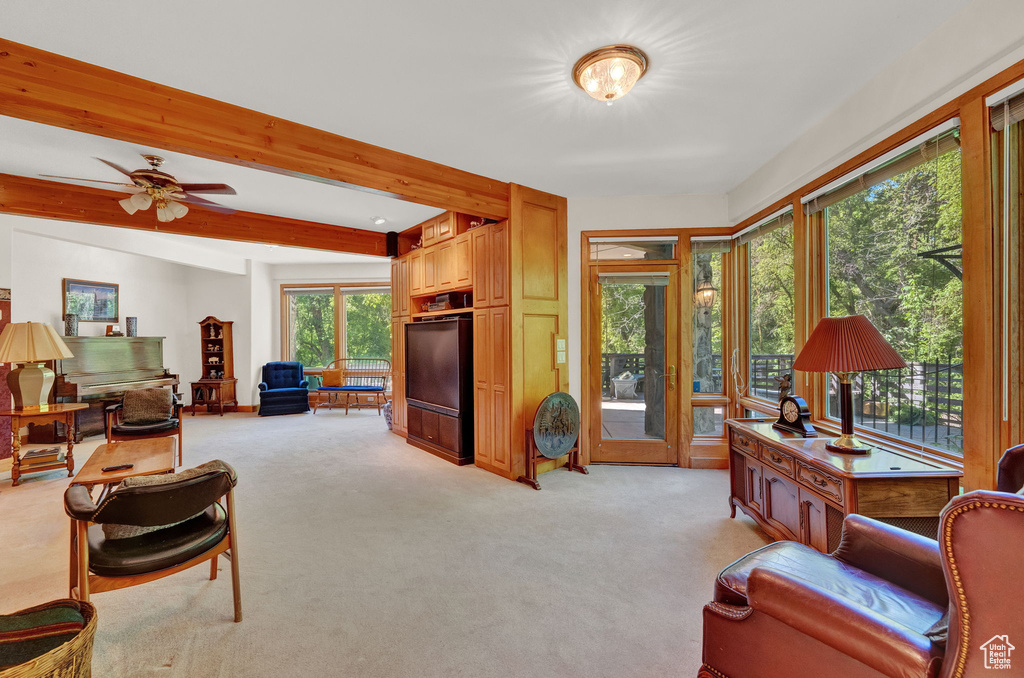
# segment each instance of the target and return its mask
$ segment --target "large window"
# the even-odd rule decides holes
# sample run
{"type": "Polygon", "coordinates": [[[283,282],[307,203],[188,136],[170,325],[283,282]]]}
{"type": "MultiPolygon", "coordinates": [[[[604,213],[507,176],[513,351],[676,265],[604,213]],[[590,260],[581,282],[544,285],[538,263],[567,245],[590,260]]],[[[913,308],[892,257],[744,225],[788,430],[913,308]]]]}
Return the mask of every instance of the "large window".
{"type": "Polygon", "coordinates": [[[308,368],[321,368],[338,358],[391,358],[391,295],[389,289],[364,286],[354,287],[339,285],[327,286],[289,286],[282,289],[282,312],[285,318],[282,354],[285,359],[298,361],[308,368]]]}
{"type": "MultiPolygon", "coordinates": [[[[957,130],[933,138],[808,204],[808,213],[823,214],[828,243],[828,309],[831,316],[864,314],[908,363],[907,369],[860,374],[854,384],[854,415],[856,424],[949,450],[962,449],[963,303],[961,272],[961,157],[957,130]]],[[[839,416],[835,378],[829,392],[829,416],[839,416]]]]}
{"type": "Polygon", "coordinates": [[[786,375],[792,376],[792,364],[794,359],[795,311],[794,235],[792,214],[788,213],[762,226],[747,238],[749,250],[749,300],[748,304],[749,314],[748,348],[749,354],[748,394],[773,401],[778,397],[779,379],[786,375]]]}
{"type": "Polygon", "coordinates": [[[723,393],[722,358],[723,354],[722,307],[722,253],[729,251],[729,241],[693,241],[691,245],[693,278],[692,283],[694,303],[692,328],[693,374],[693,393],[723,393]]]}

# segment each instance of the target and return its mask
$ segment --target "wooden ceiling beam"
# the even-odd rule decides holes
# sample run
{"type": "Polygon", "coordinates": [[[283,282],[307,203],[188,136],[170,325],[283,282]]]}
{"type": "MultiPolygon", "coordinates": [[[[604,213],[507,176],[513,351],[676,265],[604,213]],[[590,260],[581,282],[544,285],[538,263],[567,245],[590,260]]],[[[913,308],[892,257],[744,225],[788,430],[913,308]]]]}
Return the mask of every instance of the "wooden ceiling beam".
{"type": "Polygon", "coordinates": [[[149,231],[244,242],[252,242],[369,255],[386,256],[385,234],[372,231],[245,212],[228,215],[191,205],[186,217],[163,223],[157,221],[154,208],[129,215],[116,203],[127,194],[94,188],[4,174],[0,174],[0,212],[67,221],[106,225],[149,231]]]}
{"type": "Polygon", "coordinates": [[[503,220],[509,213],[509,184],[340,136],[328,132],[6,40],[0,38],[0,114],[143,145],[370,192],[430,206],[503,220]]]}

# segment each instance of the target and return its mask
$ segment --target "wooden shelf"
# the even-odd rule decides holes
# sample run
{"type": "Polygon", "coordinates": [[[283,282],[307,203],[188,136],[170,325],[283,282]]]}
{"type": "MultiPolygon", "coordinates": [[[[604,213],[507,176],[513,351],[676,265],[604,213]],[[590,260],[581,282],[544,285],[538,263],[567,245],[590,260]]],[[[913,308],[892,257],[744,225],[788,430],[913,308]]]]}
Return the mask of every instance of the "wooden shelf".
{"type": "Polygon", "coordinates": [[[472,306],[469,307],[448,309],[436,311],[430,311],[410,314],[412,318],[419,318],[445,316],[448,315],[471,314],[474,310],[472,306]]]}

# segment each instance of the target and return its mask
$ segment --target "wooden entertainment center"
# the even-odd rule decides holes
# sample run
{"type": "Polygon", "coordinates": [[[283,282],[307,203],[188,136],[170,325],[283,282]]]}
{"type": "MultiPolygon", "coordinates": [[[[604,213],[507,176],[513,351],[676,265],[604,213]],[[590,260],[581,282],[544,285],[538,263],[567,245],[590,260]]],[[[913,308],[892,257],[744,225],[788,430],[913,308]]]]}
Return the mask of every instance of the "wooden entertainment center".
{"type": "Polygon", "coordinates": [[[513,184],[510,188],[510,218],[471,227],[479,218],[451,210],[399,234],[399,255],[392,260],[393,430],[404,437],[410,434],[409,410],[406,401],[405,324],[440,317],[472,317],[473,351],[473,389],[472,406],[474,465],[513,480],[526,473],[526,423],[546,395],[568,389],[568,362],[556,362],[555,342],[566,337],[568,308],[567,285],[567,210],[566,199],[513,184]],[[423,306],[445,294],[469,303],[463,307],[424,311],[423,306]]]}
{"type": "Polygon", "coordinates": [[[960,490],[961,471],[940,461],[895,448],[876,446],[866,455],[849,455],[830,452],[824,447],[832,436],[822,433],[816,439],[774,430],[770,419],[732,419],[727,421],[730,449],[730,507],[733,518],[738,507],[774,538],[799,541],[827,554],[838,546],[845,514],[858,513],[936,538],[939,512],[960,490]]]}

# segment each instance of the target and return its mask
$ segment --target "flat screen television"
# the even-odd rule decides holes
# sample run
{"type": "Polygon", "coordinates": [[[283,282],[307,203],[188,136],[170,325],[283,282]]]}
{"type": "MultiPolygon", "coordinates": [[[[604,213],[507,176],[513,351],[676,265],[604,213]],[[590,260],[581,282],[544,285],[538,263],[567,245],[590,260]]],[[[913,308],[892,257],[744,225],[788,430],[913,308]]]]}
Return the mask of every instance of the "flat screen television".
{"type": "Polygon", "coordinates": [[[471,384],[472,349],[471,344],[471,321],[467,319],[452,319],[440,321],[410,323],[406,325],[406,379],[407,399],[409,404],[444,413],[458,415],[471,384]]]}

